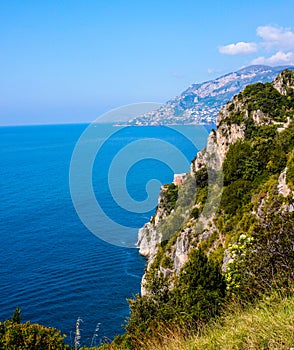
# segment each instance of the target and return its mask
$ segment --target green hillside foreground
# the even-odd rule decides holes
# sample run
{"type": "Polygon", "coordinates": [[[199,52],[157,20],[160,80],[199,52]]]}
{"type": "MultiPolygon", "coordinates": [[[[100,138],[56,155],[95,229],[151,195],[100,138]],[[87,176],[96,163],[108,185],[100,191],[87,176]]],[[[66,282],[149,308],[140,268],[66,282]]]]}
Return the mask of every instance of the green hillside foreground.
{"type": "MultiPolygon", "coordinates": [[[[150,339],[142,335],[142,338],[138,340],[136,349],[155,350],[240,350],[289,350],[294,347],[294,295],[284,296],[281,293],[273,292],[270,296],[266,297],[256,305],[244,308],[238,304],[231,304],[222,317],[215,319],[196,333],[185,329],[185,335],[181,327],[177,327],[170,328],[150,339]]],[[[113,344],[101,346],[100,350],[122,350],[129,348],[113,344]]]]}
{"type": "MultiPolygon", "coordinates": [[[[274,292],[256,305],[245,308],[237,304],[231,304],[223,316],[216,319],[200,329],[196,334],[191,330],[184,330],[180,327],[165,328],[165,331],[151,338],[146,337],[142,334],[141,338],[137,340],[137,346],[133,349],[158,350],[234,350],[240,349],[253,350],[290,350],[294,345],[294,295],[283,296],[283,294],[274,292]]],[[[0,349],[14,350],[26,349],[31,350],[76,349],[70,347],[62,342],[63,337],[58,331],[38,325],[33,325],[29,323],[19,324],[7,320],[5,324],[9,324],[8,331],[5,336],[2,322],[0,337],[0,349]]],[[[130,348],[124,345],[106,344],[98,348],[94,347],[83,347],[82,350],[125,350],[130,348]]]]}
{"type": "MultiPolygon", "coordinates": [[[[142,349],[151,350],[231,350],[239,349],[254,350],[289,350],[294,347],[294,296],[283,297],[275,293],[269,297],[256,305],[244,310],[238,305],[230,306],[231,310],[224,316],[213,321],[209,324],[197,334],[184,336],[181,329],[168,330],[162,337],[153,338],[149,340],[142,341],[142,349]]],[[[113,347],[115,350],[120,348],[113,347]]]]}

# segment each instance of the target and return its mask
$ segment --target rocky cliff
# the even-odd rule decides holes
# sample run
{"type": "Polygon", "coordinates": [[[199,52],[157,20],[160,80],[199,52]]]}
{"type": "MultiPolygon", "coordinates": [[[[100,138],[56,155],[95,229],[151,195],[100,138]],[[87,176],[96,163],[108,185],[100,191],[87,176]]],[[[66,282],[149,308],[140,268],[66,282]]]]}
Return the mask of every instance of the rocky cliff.
{"type": "Polygon", "coordinates": [[[186,181],[178,186],[166,186],[162,188],[155,216],[139,232],[138,246],[140,254],[148,257],[148,264],[142,282],[142,295],[147,295],[150,291],[150,280],[160,276],[167,281],[169,288],[173,288],[174,281],[188,261],[190,252],[196,248],[201,248],[221,264],[224,273],[232,260],[231,245],[236,243],[242,234],[250,235],[259,226],[261,230],[264,225],[271,225],[271,219],[267,212],[271,212],[273,218],[277,215],[292,215],[294,211],[294,156],[293,152],[294,140],[294,94],[293,90],[294,72],[285,69],[272,83],[258,83],[247,87],[220,109],[217,119],[217,129],[212,131],[209,135],[206,148],[198,153],[191,165],[191,169],[186,181]],[[171,191],[173,195],[173,204],[169,205],[171,191]],[[190,198],[183,205],[183,198],[190,198]]]}

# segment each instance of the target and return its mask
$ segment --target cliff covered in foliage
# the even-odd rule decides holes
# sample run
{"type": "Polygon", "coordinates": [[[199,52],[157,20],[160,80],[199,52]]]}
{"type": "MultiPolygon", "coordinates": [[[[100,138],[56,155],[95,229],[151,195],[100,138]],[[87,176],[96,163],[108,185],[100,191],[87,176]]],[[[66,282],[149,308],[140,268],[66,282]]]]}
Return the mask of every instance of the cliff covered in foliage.
{"type": "Polygon", "coordinates": [[[236,298],[252,301],[273,288],[292,290],[294,263],[294,122],[294,72],[285,69],[272,83],[259,83],[248,86],[221,109],[217,121],[217,129],[210,133],[206,148],[198,153],[191,165],[191,169],[185,182],[179,186],[167,185],[162,188],[156,214],[139,232],[138,246],[141,254],[148,257],[148,263],[142,282],[142,292],[134,300],[130,300],[131,315],[127,328],[127,335],[132,339],[142,332],[153,332],[163,323],[176,324],[204,323],[221,312],[222,306],[227,299],[236,298]]]}

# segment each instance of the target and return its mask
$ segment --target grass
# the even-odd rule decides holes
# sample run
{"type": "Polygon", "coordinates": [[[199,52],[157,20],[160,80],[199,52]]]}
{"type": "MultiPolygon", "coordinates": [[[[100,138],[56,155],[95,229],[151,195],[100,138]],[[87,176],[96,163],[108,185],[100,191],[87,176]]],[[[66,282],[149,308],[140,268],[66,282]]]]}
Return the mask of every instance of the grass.
{"type": "Polygon", "coordinates": [[[270,299],[261,303],[257,306],[246,311],[236,309],[232,315],[225,317],[222,323],[210,327],[204,336],[193,339],[191,343],[192,348],[199,349],[289,349],[294,345],[294,297],[282,299],[278,302],[270,299]]]}
{"type": "MultiPolygon", "coordinates": [[[[294,345],[294,296],[283,297],[277,293],[273,293],[270,297],[266,297],[256,305],[244,309],[239,305],[234,304],[229,306],[224,316],[213,321],[196,334],[186,336],[181,327],[175,327],[171,329],[166,329],[157,335],[156,337],[138,340],[138,344],[137,349],[152,350],[239,350],[290,350],[294,345]]],[[[119,348],[110,345],[107,349],[116,350],[124,350],[119,348]]]]}

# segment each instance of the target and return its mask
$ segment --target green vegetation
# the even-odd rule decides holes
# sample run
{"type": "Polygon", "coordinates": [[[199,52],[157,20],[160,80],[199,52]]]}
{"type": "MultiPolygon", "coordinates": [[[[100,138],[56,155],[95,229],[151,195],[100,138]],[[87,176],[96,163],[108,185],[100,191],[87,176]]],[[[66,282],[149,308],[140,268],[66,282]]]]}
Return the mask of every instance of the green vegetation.
{"type": "MultiPolygon", "coordinates": [[[[261,301],[254,305],[245,308],[239,304],[232,304],[228,305],[226,311],[221,318],[217,318],[201,329],[197,332],[193,332],[191,329],[185,332],[179,327],[169,328],[163,333],[156,337],[139,339],[137,350],[141,348],[145,350],[232,350],[240,349],[261,350],[288,350],[292,348],[294,343],[294,321],[293,317],[294,311],[294,296],[284,296],[280,293],[274,292],[268,296],[265,296],[261,301]]],[[[114,346],[108,349],[116,350],[124,348],[118,348],[114,346]]]]}
{"type": "MultiPolygon", "coordinates": [[[[250,123],[253,127],[252,120],[253,112],[260,110],[265,115],[266,119],[269,117],[278,122],[286,122],[288,117],[292,118],[294,109],[294,94],[292,88],[286,88],[286,94],[282,95],[274,88],[272,83],[258,83],[247,86],[244,90],[238,94],[238,101],[242,103],[242,110],[236,107],[233,101],[230,103],[228,109],[231,112],[230,117],[221,121],[231,124],[235,123],[239,125],[245,123],[247,130],[247,136],[250,136],[250,123]],[[244,120],[244,113],[245,109],[248,112],[249,118],[244,120]]],[[[293,87],[293,71],[286,70],[281,73],[281,78],[284,82],[288,81],[293,87]]]]}
{"type": "Polygon", "coordinates": [[[164,209],[167,214],[171,214],[170,213],[175,207],[178,197],[178,186],[177,186],[172,183],[170,184],[168,184],[163,187],[164,189],[162,192],[162,196],[160,200],[160,203],[161,205],[164,209]]]}
{"type": "Polygon", "coordinates": [[[66,337],[60,334],[60,332],[53,328],[49,328],[38,324],[32,324],[29,322],[21,323],[20,309],[17,307],[11,319],[0,323],[0,349],[19,350],[61,350],[69,349],[71,348],[62,341],[66,337]]]}
{"type": "Polygon", "coordinates": [[[221,306],[224,301],[225,291],[225,283],[219,267],[216,263],[208,258],[201,250],[196,249],[191,252],[189,261],[182,270],[172,291],[169,290],[167,282],[162,276],[153,276],[149,278],[147,287],[149,292],[149,296],[143,296],[137,295],[135,299],[129,300],[131,311],[131,315],[126,326],[127,333],[123,336],[116,337],[113,344],[121,349],[133,349],[142,335],[152,338],[155,337],[158,332],[162,332],[167,326],[172,327],[176,325],[199,324],[203,324],[219,313],[221,306]]]}
{"type": "Polygon", "coordinates": [[[294,186],[293,186],[294,184],[294,152],[293,150],[289,156],[289,158],[287,164],[287,182],[292,185],[292,189],[294,186]]]}
{"type": "Polygon", "coordinates": [[[258,136],[250,139],[241,140],[232,145],[227,153],[223,166],[224,182],[224,188],[221,205],[225,212],[232,215],[240,208],[251,200],[253,194],[259,185],[269,179],[271,175],[280,174],[288,163],[289,169],[289,182],[292,177],[292,165],[293,163],[291,153],[294,147],[294,123],[292,122],[288,128],[279,133],[271,126],[266,125],[259,128],[258,136]]]}
{"type": "Polygon", "coordinates": [[[288,112],[292,110],[294,106],[292,99],[288,99],[287,96],[282,95],[273,87],[271,83],[267,83],[263,84],[262,83],[258,83],[253,85],[247,86],[244,90],[242,94],[243,99],[246,104],[249,111],[255,111],[259,109],[264,113],[270,115],[274,119],[278,121],[286,121],[285,117],[287,116],[288,112]]]}
{"type": "Polygon", "coordinates": [[[172,303],[174,306],[174,313],[173,317],[177,323],[185,322],[186,323],[195,322],[200,323],[204,323],[219,313],[225,296],[225,282],[220,270],[220,266],[206,256],[200,248],[192,251],[189,257],[189,260],[182,270],[171,293],[172,297],[172,303]]]}
{"type": "Polygon", "coordinates": [[[206,167],[202,167],[199,171],[195,173],[195,179],[197,187],[203,188],[207,186],[208,184],[208,172],[206,167]]]}
{"type": "Polygon", "coordinates": [[[293,220],[293,214],[289,213],[277,213],[276,209],[273,205],[267,208],[267,216],[263,225],[255,225],[253,232],[251,236],[241,235],[237,244],[230,247],[234,260],[228,266],[226,277],[228,287],[232,293],[241,298],[246,299],[253,299],[265,293],[272,288],[289,290],[292,286],[291,281],[293,277],[294,265],[294,254],[293,247],[294,243],[293,220]],[[228,277],[231,279],[229,284],[228,277]]]}
{"type": "Polygon", "coordinates": [[[185,185],[176,186],[172,184],[168,186],[166,185],[162,193],[162,199],[160,205],[164,212],[169,214],[165,219],[165,220],[160,223],[158,228],[162,234],[163,241],[168,241],[175,233],[179,231],[182,226],[192,210],[192,207],[195,202],[195,195],[196,183],[194,178],[188,174],[185,181],[185,185]],[[166,198],[171,197],[173,201],[171,205],[166,204],[166,198]]]}

